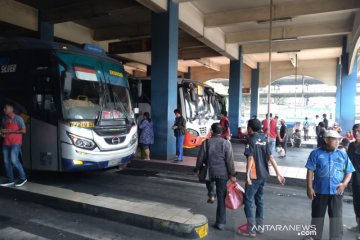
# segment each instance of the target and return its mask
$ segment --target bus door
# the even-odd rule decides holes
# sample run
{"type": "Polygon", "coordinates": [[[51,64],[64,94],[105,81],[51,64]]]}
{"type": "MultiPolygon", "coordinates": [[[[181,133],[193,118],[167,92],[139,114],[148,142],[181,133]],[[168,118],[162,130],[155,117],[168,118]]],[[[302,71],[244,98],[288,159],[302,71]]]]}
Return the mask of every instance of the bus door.
{"type": "Polygon", "coordinates": [[[59,170],[58,149],[58,140],[57,125],[58,121],[57,106],[56,102],[57,102],[56,90],[59,84],[59,81],[57,71],[48,64],[41,64],[41,60],[38,65],[33,70],[33,74],[32,85],[33,89],[32,94],[32,106],[31,129],[30,137],[31,139],[31,146],[32,168],[34,170],[50,170],[57,171],[59,170]]]}

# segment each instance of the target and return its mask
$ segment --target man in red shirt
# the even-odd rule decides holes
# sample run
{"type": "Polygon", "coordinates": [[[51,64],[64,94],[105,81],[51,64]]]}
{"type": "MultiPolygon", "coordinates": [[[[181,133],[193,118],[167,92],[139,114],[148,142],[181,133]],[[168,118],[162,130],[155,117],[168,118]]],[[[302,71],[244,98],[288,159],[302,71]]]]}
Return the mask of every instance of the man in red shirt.
{"type": "Polygon", "coordinates": [[[19,115],[14,114],[13,105],[10,103],[6,103],[4,107],[4,111],[5,115],[1,123],[1,128],[0,133],[3,138],[3,155],[4,163],[8,180],[4,183],[0,184],[2,186],[15,186],[19,187],[25,184],[27,180],[24,170],[20,161],[19,160],[19,154],[21,150],[22,140],[22,134],[26,134],[26,128],[23,120],[19,115]],[[16,168],[19,174],[19,179],[15,184],[13,173],[13,168],[16,168]]]}
{"type": "Polygon", "coordinates": [[[221,133],[221,137],[227,140],[230,138],[229,120],[227,116],[227,111],[223,110],[221,112],[221,117],[220,124],[223,130],[222,135],[221,133]]]}
{"type": "MultiPolygon", "coordinates": [[[[270,113],[270,128],[268,133],[268,125],[267,118],[265,118],[262,122],[263,129],[262,127],[262,129],[264,134],[268,137],[269,141],[268,140],[271,153],[274,157],[275,155],[276,140],[277,134],[277,120],[272,117],[272,113],[270,113]]],[[[266,116],[268,116],[267,114],[266,116]]]]}

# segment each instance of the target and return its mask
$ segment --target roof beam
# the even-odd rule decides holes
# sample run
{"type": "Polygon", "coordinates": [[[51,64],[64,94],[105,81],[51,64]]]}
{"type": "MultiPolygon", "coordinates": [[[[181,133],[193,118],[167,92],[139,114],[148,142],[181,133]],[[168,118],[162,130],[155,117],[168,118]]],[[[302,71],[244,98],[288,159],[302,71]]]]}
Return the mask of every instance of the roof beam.
{"type": "MultiPolygon", "coordinates": [[[[273,14],[275,19],[286,18],[290,18],[307,15],[314,14],[321,14],[334,12],[347,11],[357,11],[360,7],[360,0],[307,0],[306,2],[302,1],[293,1],[286,3],[274,5],[273,14]]],[[[263,20],[269,20],[269,6],[261,6],[261,7],[242,9],[206,14],[204,23],[205,27],[216,27],[245,22],[249,22],[263,20]]]]}
{"type": "MultiPolygon", "coordinates": [[[[326,36],[333,35],[345,35],[351,32],[352,28],[352,24],[348,21],[344,21],[342,22],[332,22],[317,24],[294,26],[274,27],[272,31],[272,35],[273,39],[298,38],[305,38],[326,36]]],[[[226,34],[225,39],[226,43],[238,43],[261,42],[268,41],[269,36],[268,29],[257,29],[251,30],[229,33],[226,34]]]]}
{"type": "Polygon", "coordinates": [[[215,63],[209,59],[207,58],[203,58],[196,60],[196,61],[202,64],[207,68],[213,69],[215,71],[220,71],[221,69],[220,65],[215,63]]]}
{"type": "Polygon", "coordinates": [[[167,11],[167,0],[136,0],[137,2],[151,10],[156,13],[158,13],[162,12],[167,11]]]}
{"type": "Polygon", "coordinates": [[[137,37],[142,37],[151,36],[151,23],[147,22],[143,23],[133,24],[126,24],[115,26],[105,28],[97,29],[94,32],[94,40],[98,41],[102,41],[116,39],[127,39],[137,37]]]}
{"type": "MultiPolygon", "coordinates": [[[[309,39],[304,39],[293,41],[273,42],[272,47],[272,52],[294,52],[305,49],[327,48],[336,47],[342,47],[342,40],[341,36],[334,36],[336,37],[309,39]]],[[[262,43],[258,44],[244,45],[243,48],[243,54],[265,53],[269,51],[269,43],[262,43]]]]}
{"type": "Polygon", "coordinates": [[[44,9],[43,16],[45,21],[52,23],[57,23],[78,20],[80,19],[93,17],[106,15],[110,15],[111,12],[117,10],[136,6],[140,6],[136,2],[130,1],[106,0],[101,1],[76,1],[70,4],[67,4],[56,8],[44,9]]]}
{"type": "Polygon", "coordinates": [[[205,46],[201,48],[186,49],[184,50],[179,50],[178,57],[179,59],[188,60],[200,59],[201,58],[213,57],[222,56],[218,52],[208,47],[205,46]]]}

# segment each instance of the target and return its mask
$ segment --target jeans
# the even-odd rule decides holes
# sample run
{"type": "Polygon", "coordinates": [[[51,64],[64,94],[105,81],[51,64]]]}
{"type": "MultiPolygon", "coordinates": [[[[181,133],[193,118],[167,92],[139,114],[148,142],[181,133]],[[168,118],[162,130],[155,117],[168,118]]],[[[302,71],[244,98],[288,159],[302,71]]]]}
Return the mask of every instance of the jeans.
{"type": "Polygon", "coordinates": [[[246,218],[247,218],[248,228],[248,232],[251,233],[255,233],[254,225],[259,226],[263,225],[264,217],[264,209],[263,190],[265,183],[265,179],[260,179],[258,180],[252,180],[252,184],[250,185],[246,184],[245,187],[245,209],[244,207],[246,218]],[[255,214],[256,219],[254,219],[254,212],[253,201],[255,198],[256,212],[256,216],[255,214]]]}
{"type": "Polygon", "coordinates": [[[317,240],[322,239],[322,236],[324,221],[326,210],[328,207],[328,213],[330,221],[330,240],[338,240],[342,239],[343,232],[342,217],[342,195],[333,195],[321,194],[317,194],[312,201],[312,216],[311,225],[316,225],[316,235],[315,239],[317,240]]]}
{"type": "Polygon", "coordinates": [[[227,183],[228,179],[215,178],[216,192],[217,198],[217,202],[216,221],[216,225],[225,225],[226,223],[226,214],[225,201],[227,189],[227,183]]]}
{"type": "Polygon", "coordinates": [[[9,182],[14,182],[13,169],[14,168],[16,168],[18,172],[20,180],[25,180],[26,176],[23,168],[22,165],[19,160],[19,154],[21,150],[21,145],[15,145],[5,146],[4,144],[3,149],[3,156],[5,168],[7,176],[9,182]]]}
{"type": "Polygon", "coordinates": [[[176,136],[176,155],[178,156],[177,160],[183,160],[183,147],[184,139],[184,135],[178,135],[180,136],[176,136]]]}
{"type": "Polygon", "coordinates": [[[269,138],[269,147],[272,155],[275,156],[276,139],[277,138],[269,138]]]}
{"type": "Polygon", "coordinates": [[[216,196],[215,183],[216,185],[215,181],[206,181],[206,185],[208,192],[208,197],[216,196]]]}
{"type": "Polygon", "coordinates": [[[283,139],[285,140],[282,142],[280,142],[280,146],[284,149],[285,153],[286,156],[287,150],[287,141],[288,141],[287,137],[283,139]]]}

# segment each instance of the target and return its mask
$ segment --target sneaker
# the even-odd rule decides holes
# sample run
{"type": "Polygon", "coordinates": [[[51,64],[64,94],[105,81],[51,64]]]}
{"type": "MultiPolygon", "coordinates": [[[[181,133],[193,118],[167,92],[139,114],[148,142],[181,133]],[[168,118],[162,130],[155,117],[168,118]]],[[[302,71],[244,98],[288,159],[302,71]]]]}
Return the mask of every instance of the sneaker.
{"type": "Polygon", "coordinates": [[[215,202],[215,200],[216,200],[214,196],[210,197],[209,197],[207,201],[207,203],[211,203],[211,204],[215,202]]]}
{"type": "Polygon", "coordinates": [[[20,187],[24,185],[27,181],[27,179],[23,180],[21,180],[17,181],[15,185],[16,187],[20,187]]]}
{"type": "Polygon", "coordinates": [[[302,239],[305,240],[314,240],[314,238],[310,236],[306,236],[302,239]]]}
{"type": "Polygon", "coordinates": [[[215,228],[218,230],[223,231],[225,229],[225,225],[223,224],[215,224],[214,227],[215,228]]]}
{"type": "Polygon", "coordinates": [[[258,234],[264,234],[264,230],[262,229],[260,229],[256,231],[258,234]]]}
{"type": "Polygon", "coordinates": [[[1,184],[0,185],[1,186],[5,187],[14,186],[14,184],[16,183],[7,181],[1,184]]]}
{"type": "Polygon", "coordinates": [[[250,238],[256,238],[256,233],[252,233],[248,232],[238,231],[238,235],[239,234],[242,236],[250,238]]]}

